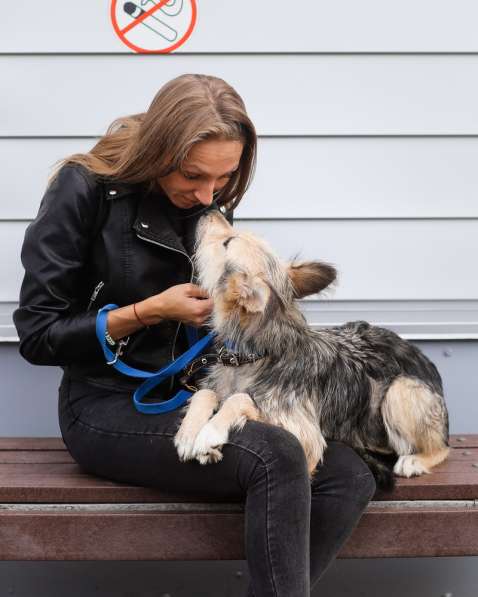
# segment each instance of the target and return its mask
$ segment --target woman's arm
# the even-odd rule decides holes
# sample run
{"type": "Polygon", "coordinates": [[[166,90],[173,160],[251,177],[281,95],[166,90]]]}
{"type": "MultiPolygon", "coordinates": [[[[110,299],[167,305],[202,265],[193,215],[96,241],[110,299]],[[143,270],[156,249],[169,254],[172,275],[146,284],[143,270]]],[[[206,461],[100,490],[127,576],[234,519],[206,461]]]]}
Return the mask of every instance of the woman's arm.
{"type": "Polygon", "coordinates": [[[64,166],[47,190],[42,200],[37,217],[26,229],[21,256],[25,272],[20,293],[19,307],[12,316],[20,339],[20,352],[25,359],[34,364],[47,365],[64,365],[75,361],[90,360],[96,356],[103,358],[95,332],[96,312],[81,312],[78,303],[79,284],[94,231],[99,207],[97,203],[100,199],[78,166],[64,166]]]}

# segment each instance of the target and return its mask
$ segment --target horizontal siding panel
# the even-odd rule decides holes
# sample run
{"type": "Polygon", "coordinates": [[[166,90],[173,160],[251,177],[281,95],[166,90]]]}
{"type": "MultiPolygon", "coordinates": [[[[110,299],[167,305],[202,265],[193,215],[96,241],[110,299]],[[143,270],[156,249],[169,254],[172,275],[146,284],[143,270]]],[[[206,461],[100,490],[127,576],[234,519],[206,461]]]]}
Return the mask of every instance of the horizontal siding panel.
{"type": "Polygon", "coordinates": [[[33,219],[37,214],[41,199],[45,191],[48,178],[56,161],[70,154],[89,151],[97,140],[73,139],[0,139],[0,162],[5,166],[0,184],[2,196],[8,199],[0,203],[0,220],[8,220],[33,219]],[[28,168],[28,176],[24,175],[28,168]]]}
{"type": "Polygon", "coordinates": [[[326,326],[340,325],[349,321],[364,320],[377,325],[391,329],[404,337],[418,339],[478,339],[478,300],[472,301],[442,301],[438,300],[428,301],[354,301],[328,300],[308,298],[301,301],[301,308],[309,324],[314,328],[326,326]]]}
{"type": "Polygon", "coordinates": [[[249,194],[237,211],[238,218],[306,218],[445,218],[478,216],[478,138],[376,138],[300,138],[262,139],[259,145],[257,174],[249,194]]]}
{"type": "Polygon", "coordinates": [[[0,302],[0,342],[13,342],[18,340],[16,329],[14,327],[12,317],[13,312],[16,308],[18,303],[16,302],[0,302]]]}
{"type": "MultiPolygon", "coordinates": [[[[450,340],[455,339],[478,339],[478,301],[349,301],[314,299],[300,300],[300,308],[313,329],[343,324],[350,321],[364,320],[374,324],[391,329],[405,338],[416,339],[450,340]]],[[[19,341],[12,320],[13,311],[17,308],[17,303],[0,303],[0,343],[15,342],[19,341]]]]}
{"type": "MultiPolygon", "coordinates": [[[[237,211],[237,216],[244,219],[331,218],[463,218],[478,217],[478,138],[376,138],[259,138],[258,165],[253,184],[237,211]],[[279,170],[281,176],[273,176],[279,170]]],[[[95,144],[95,139],[0,139],[0,162],[5,166],[1,184],[1,195],[7,199],[0,204],[0,220],[32,218],[36,215],[50,169],[56,160],[69,154],[90,149],[95,144]],[[25,164],[28,164],[28,177],[25,179],[25,164]]]]}
{"type": "MultiPolygon", "coordinates": [[[[302,259],[321,259],[335,264],[340,272],[340,282],[332,298],[343,300],[476,300],[478,296],[478,279],[475,274],[478,249],[478,221],[359,221],[273,221],[258,221],[238,222],[237,226],[259,234],[269,241],[281,257],[288,259],[299,253],[302,259]]],[[[26,224],[22,222],[2,222],[0,226],[4,254],[12,257],[0,263],[0,278],[4,282],[0,288],[0,301],[13,302],[17,300],[22,274],[19,256],[26,224]]]]}
{"type": "Polygon", "coordinates": [[[319,259],[333,263],[339,271],[340,280],[333,298],[344,300],[373,300],[478,299],[478,278],[472,274],[478,248],[478,221],[376,221],[268,222],[239,222],[238,226],[256,233],[268,240],[282,258],[289,259],[300,253],[300,259],[319,259]]]}
{"type": "Polygon", "coordinates": [[[260,135],[397,135],[478,134],[478,56],[344,55],[271,55],[187,56],[174,54],[167,56],[142,55],[98,56],[0,56],[0,74],[3,88],[9,91],[3,97],[3,108],[0,117],[0,136],[96,136],[104,133],[109,123],[118,116],[146,110],[153,97],[163,83],[184,72],[208,73],[224,78],[234,86],[243,98],[260,135]]]}
{"type": "MultiPolygon", "coordinates": [[[[293,5],[289,0],[243,0],[239,3],[234,0],[198,0],[198,21],[192,36],[177,52],[322,52],[347,51],[351,52],[438,51],[478,51],[478,43],[475,26],[478,19],[478,8],[474,0],[403,0],[399,3],[384,2],[380,0],[305,0],[293,5]]],[[[27,0],[15,0],[4,12],[0,26],[0,52],[130,52],[114,34],[109,17],[108,2],[93,0],[82,0],[72,15],[70,3],[63,0],[49,0],[47,11],[44,3],[27,0]]],[[[161,15],[171,26],[175,26],[175,20],[161,15]]]]}

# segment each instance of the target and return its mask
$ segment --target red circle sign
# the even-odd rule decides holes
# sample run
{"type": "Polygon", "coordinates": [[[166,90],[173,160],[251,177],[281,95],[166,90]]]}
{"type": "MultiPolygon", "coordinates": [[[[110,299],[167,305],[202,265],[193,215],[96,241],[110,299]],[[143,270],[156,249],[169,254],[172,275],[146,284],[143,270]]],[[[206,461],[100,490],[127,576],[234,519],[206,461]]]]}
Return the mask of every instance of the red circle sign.
{"type": "Polygon", "coordinates": [[[173,51],[184,43],[190,36],[195,26],[197,15],[196,0],[143,0],[125,1],[111,0],[110,15],[114,30],[123,43],[137,53],[168,53],[173,51]],[[163,43],[170,44],[163,47],[158,47],[163,43]]]}

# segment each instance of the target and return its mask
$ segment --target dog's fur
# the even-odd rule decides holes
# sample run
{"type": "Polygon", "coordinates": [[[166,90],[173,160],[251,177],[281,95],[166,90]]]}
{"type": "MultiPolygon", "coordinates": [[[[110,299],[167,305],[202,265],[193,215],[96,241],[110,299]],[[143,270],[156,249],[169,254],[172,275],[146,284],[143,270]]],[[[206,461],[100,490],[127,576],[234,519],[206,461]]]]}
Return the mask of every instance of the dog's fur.
{"type": "Polygon", "coordinates": [[[389,330],[373,326],[363,321],[350,322],[342,326],[314,331],[309,328],[295,300],[320,291],[336,280],[336,271],[332,266],[318,262],[286,265],[277,258],[265,242],[247,233],[235,231],[217,211],[202,218],[198,226],[196,260],[200,283],[215,300],[211,324],[219,343],[232,342],[237,352],[244,355],[255,353],[264,358],[236,367],[213,365],[201,383],[201,389],[191,397],[174,442],[181,460],[196,458],[203,464],[220,460],[222,444],[227,443],[229,428],[241,429],[249,419],[281,426],[297,437],[303,447],[311,477],[321,461],[329,439],[342,441],[353,447],[367,462],[381,488],[393,488],[392,466],[397,475],[408,477],[425,473],[445,459],[448,453],[448,419],[440,376],[434,365],[413,345],[389,330]]]}

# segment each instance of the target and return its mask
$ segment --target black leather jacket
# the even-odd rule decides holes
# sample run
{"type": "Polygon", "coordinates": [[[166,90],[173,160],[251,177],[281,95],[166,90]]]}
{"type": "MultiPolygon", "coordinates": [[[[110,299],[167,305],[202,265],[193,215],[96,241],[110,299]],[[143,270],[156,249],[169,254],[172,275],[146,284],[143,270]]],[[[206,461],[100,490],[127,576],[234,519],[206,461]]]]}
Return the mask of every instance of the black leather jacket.
{"type": "MultiPolygon", "coordinates": [[[[126,377],[107,365],[95,333],[97,309],[110,302],[122,306],[145,299],[174,285],[193,281],[193,269],[190,257],[197,221],[207,208],[182,210],[182,240],[166,209],[160,209],[166,199],[145,192],[142,185],[122,184],[96,176],[80,165],[68,165],[63,168],[43,197],[37,217],[27,228],[22,249],[22,261],[25,271],[18,308],[12,316],[20,339],[20,354],[32,364],[61,366],[73,378],[90,380],[120,388],[138,387],[139,380],[126,377]]],[[[165,320],[156,325],[142,329],[131,335],[121,358],[131,366],[155,372],[187,348],[184,327],[175,321],[165,320]]]]}

